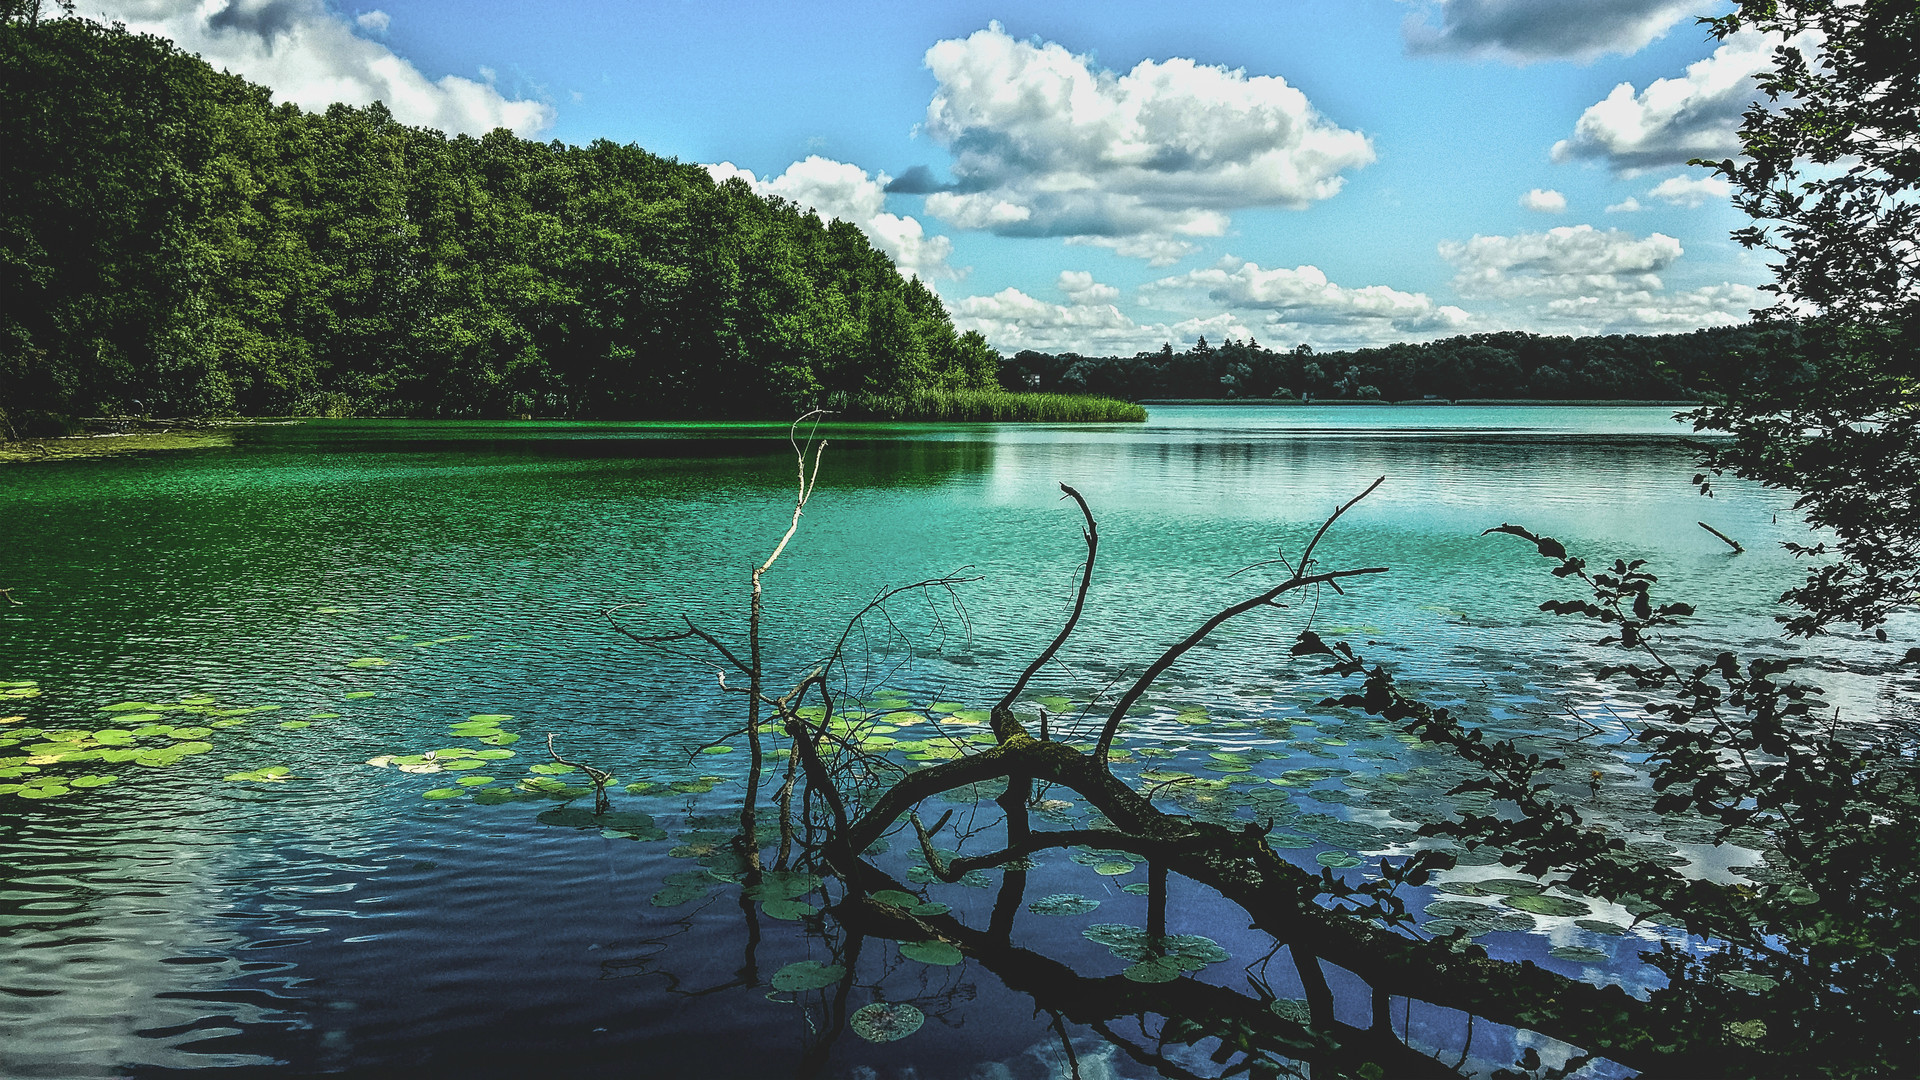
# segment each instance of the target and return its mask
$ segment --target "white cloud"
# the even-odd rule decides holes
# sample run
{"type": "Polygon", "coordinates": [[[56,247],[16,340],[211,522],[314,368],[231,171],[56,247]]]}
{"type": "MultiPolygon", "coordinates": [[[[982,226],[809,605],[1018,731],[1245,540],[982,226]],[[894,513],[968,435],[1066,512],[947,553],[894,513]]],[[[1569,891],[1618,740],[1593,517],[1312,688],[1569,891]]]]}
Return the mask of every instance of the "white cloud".
{"type": "Polygon", "coordinates": [[[1118,291],[1092,282],[1090,274],[1070,271],[1062,274],[1061,286],[1069,295],[1069,304],[1052,304],[1010,287],[988,296],[965,297],[949,305],[956,330],[981,332],[995,348],[1008,352],[1030,349],[1051,352],[1073,351],[1086,355],[1126,355],[1158,349],[1164,343],[1182,350],[1203,336],[1214,342],[1254,337],[1255,330],[1246,320],[1229,312],[1206,313],[1172,322],[1139,323],[1103,298],[1118,291]]]}
{"type": "Polygon", "coordinates": [[[1545,213],[1564,213],[1567,206],[1565,196],[1558,190],[1533,188],[1521,196],[1519,203],[1523,208],[1533,211],[1545,213]]]}
{"type": "Polygon", "coordinates": [[[1087,271],[1062,271],[1057,280],[1056,287],[1074,303],[1080,305],[1111,303],[1119,298],[1120,292],[1117,288],[1094,281],[1091,273],[1087,271]]]}
{"type": "Polygon", "coordinates": [[[358,14],[353,21],[362,30],[372,34],[383,34],[389,29],[391,22],[391,16],[387,13],[377,9],[358,14]]]}
{"type": "Polygon", "coordinates": [[[1621,230],[1599,231],[1585,224],[1511,236],[1475,236],[1466,242],[1442,242],[1439,253],[1460,270],[1453,283],[1462,294],[1508,301],[1505,310],[1493,315],[1482,313],[1481,320],[1549,332],[1578,334],[1667,332],[1746,322],[1749,309],[1760,305],[1760,291],[1734,282],[1668,293],[1659,275],[1684,254],[1677,239],[1655,232],[1641,239],[1621,230]]]}
{"type": "Polygon", "coordinates": [[[1300,208],[1335,195],[1344,184],[1343,172],[1374,160],[1368,137],[1327,122],[1300,91],[1277,76],[1255,76],[1182,58],[1143,61],[1124,74],[1107,71],[1053,43],[1017,41],[996,22],[966,38],[939,41],[925,55],[938,83],[923,130],[953,152],[954,187],[927,195],[927,211],[956,226],[1010,236],[1068,237],[1163,265],[1193,250],[1192,238],[1224,235],[1232,210],[1268,206],[1300,208]]]}
{"type": "Polygon", "coordinates": [[[1153,292],[1203,288],[1211,300],[1235,310],[1262,310],[1273,313],[1268,320],[1270,324],[1337,326],[1351,329],[1361,338],[1459,328],[1470,320],[1461,308],[1436,305],[1426,294],[1402,292],[1383,285],[1350,288],[1331,282],[1316,266],[1264,269],[1256,263],[1228,257],[1217,266],[1155,281],[1146,287],[1153,292]]]}
{"type": "Polygon", "coordinates": [[[1658,79],[1637,93],[1631,83],[1619,83],[1604,100],[1586,108],[1576,123],[1573,136],[1552,146],[1552,160],[1596,159],[1606,161],[1612,169],[1629,175],[1650,168],[1683,163],[1693,158],[1722,158],[1740,153],[1737,131],[1742,113],[1758,94],[1753,74],[1768,65],[1779,38],[1743,32],[1728,39],[1711,56],[1691,64],[1683,77],[1658,79]]]}
{"type": "Polygon", "coordinates": [[[781,175],[763,180],[729,162],[704,166],[717,182],[738,175],[758,194],[780,196],[814,212],[824,220],[841,219],[858,226],[874,245],[889,254],[903,276],[918,276],[924,280],[959,276],[948,263],[953,247],[950,237],[927,234],[918,220],[886,212],[884,188],[890,179],[884,172],[871,176],[858,166],[814,155],[790,165],[781,175]]]}
{"type": "Polygon", "coordinates": [[[1697,177],[1678,175],[1664,180],[1646,193],[1651,197],[1659,199],[1670,204],[1696,208],[1709,201],[1724,200],[1732,196],[1732,185],[1720,176],[1703,176],[1697,177]]]}
{"type": "Polygon", "coordinates": [[[1683,19],[1697,14],[1698,0],[1433,0],[1405,20],[1402,31],[1409,50],[1416,53],[1452,53],[1522,62],[1566,58],[1586,60],[1608,53],[1631,54],[1661,36],[1683,19]]]}
{"type": "Polygon", "coordinates": [[[1584,224],[1510,236],[1474,236],[1465,242],[1445,241],[1438,246],[1441,256],[1459,268],[1453,286],[1466,296],[1578,295],[1591,290],[1660,289],[1663,285],[1656,275],[1684,253],[1678,239],[1656,232],[1642,239],[1615,228],[1602,232],[1584,224]]]}
{"type": "Polygon", "coordinates": [[[1605,209],[1607,213],[1639,212],[1645,208],[1635,197],[1629,196],[1621,202],[1609,205],[1605,209]]]}
{"type": "Polygon", "coordinates": [[[1763,294],[1751,286],[1723,282],[1719,285],[1667,293],[1642,289],[1629,289],[1616,292],[1556,298],[1548,302],[1544,312],[1549,322],[1575,333],[1626,332],[1656,333],[1677,332],[1712,326],[1747,323],[1751,309],[1766,306],[1763,294]]]}
{"type": "Polygon", "coordinates": [[[546,129],[554,120],[554,109],[543,101],[507,98],[494,85],[490,75],[483,82],[450,74],[434,81],[385,45],[358,35],[355,28],[378,33],[387,27],[384,12],[369,12],[352,21],[330,10],[324,0],[84,0],[79,13],[126,23],[131,30],[164,36],[216,66],[272,88],[278,98],[318,111],[337,101],[361,107],[382,100],[400,122],[455,133],[481,134],[502,126],[525,136],[546,129]]]}

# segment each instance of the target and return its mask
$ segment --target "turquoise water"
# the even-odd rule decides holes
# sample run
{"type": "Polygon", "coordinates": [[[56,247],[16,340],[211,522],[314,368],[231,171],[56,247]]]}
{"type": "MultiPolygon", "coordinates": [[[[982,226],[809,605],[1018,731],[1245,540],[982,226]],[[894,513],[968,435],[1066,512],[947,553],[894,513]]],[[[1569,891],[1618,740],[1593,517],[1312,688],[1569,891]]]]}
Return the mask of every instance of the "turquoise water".
{"type": "MultiPolygon", "coordinates": [[[[0,681],[34,681],[37,696],[0,699],[16,730],[105,729],[114,704],[214,700],[146,723],[192,727],[209,750],[168,763],[85,761],[112,784],[37,801],[0,795],[0,1067],[6,1076],[118,1075],[216,1066],[273,1072],[409,1069],[495,1074],[647,1059],[654,1075],[976,1075],[1047,1075],[1051,1021],[982,966],[919,966],[869,948],[853,994],[917,1001],[932,1019],[913,1037],[882,1045],[844,1036],[809,1058],[826,1005],[769,997],[769,974],[830,947],[798,922],[767,920],[746,956],[738,891],[667,909],[648,901],[731,805],[743,755],[691,755],[739,723],[702,658],[644,651],[610,629],[607,609],[638,630],[674,631],[683,615],[738,642],[750,568],[771,550],[791,517],[795,465],[783,426],[321,421],[241,430],[231,448],[0,469],[0,588],[0,681]],[[513,789],[551,732],[561,748],[654,789],[615,802],[653,817],[671,840],[635,839],[538,821],[557,801],[475,802],[472,791],[513,789]],[[369,759],[475,745],[447,728],[471,714],[503,714],[515,757],[489,759],[460,797],[422,799],[454,777],[368,766],[369,759]],[[225,777],[284,768],[286,780],[225,777]]],[[[1408,748],[1311,706],[1330,686],[1285,650],[1306,625],[1397,665],[1411,684],[1519,729],[1557,730],[1564,707],[1605,727],[1626,703],[1587,677],[1590,630],[1539,614],[1539,601],[1567,593],[1522,542],[1480,532],[1514,521],[1596,560],[1643,557],[1701,617],[1673,646],[1773,643],[1772,600],[1798,573],[1777,543],[1805,535],[1778,495],[1734,484],[1703,500],[1668,409],[1433,407],[1316,409],[1155,408],[1147,425],[848,425],[829,428],[818,488],[794,541],[768,578],[768,640],[779,679],[802,675],[861,605],[887,587],[949,573],[972,579],[950,595],[897,601],[856,636],[849,690],[872,700],[983,706],[1053,633],[1069,604],[1084,548],[1061,482],[1082,491],[1100,522],[1101,557],[1083,628],[1033,689],[1084,703],[1280,568],[1238,569],[1297,553],[1331,509],[1386,476],[1321,542],[1320,566],[1390,566],[1390,573],[1234,623],[1157,685],[1133,737],[1179,763],[1249,746],[1281,747],[1257,772],[1329,764],[1366,776],[1408,748]],[[1698,520],[1746,544],[1735,557],[1698,520]]],[[[1634,936],[1604,940],[1544,918],[1533,931],[1492,934],[1489,949],[1643,991],[1655,977],[1632,957],[1634,936]],[[1546,956],[1551,946],[1601,947],[1607,958],[1579,963],[1546,956]]],[[[1061,858],[1037,873],[1030,895],[1098,892],[1098,915],[1022,923],[1032,942],[1103,975],[1113,958],[1078,935],[1087,922],[1136,920],[1145,901],[1061,858]]],[[[1306,806],[1304,866],[1325,850],[1404,851],[1391,800],[1306,806]],[[1358,837],[1326,823],[1374,822],[1358,837]]],[[[991,890],[936,886],[937,898],[983,925],[991,890]]],[[[1238,987],[1250,942],[1220,938],[1234,957],[1200,976],[1238,987]]],[[[1073,1027],[1085,1053],[1114,1057],[1104,1035],[1073,1027]]],[[[1220,915],[1195,896],[1181,910],[1203,925],[1220,915]]],[[[1436,1014],[1427,1037],[1444,1044],[1452,1022],[1436,1014]]],[[[1113,1058],[1120,1075],[1153,1075],[1137,1061],[1113,1058]]],[[[1713,852],[1681,851],[1711,873],[1713,852]]]]}

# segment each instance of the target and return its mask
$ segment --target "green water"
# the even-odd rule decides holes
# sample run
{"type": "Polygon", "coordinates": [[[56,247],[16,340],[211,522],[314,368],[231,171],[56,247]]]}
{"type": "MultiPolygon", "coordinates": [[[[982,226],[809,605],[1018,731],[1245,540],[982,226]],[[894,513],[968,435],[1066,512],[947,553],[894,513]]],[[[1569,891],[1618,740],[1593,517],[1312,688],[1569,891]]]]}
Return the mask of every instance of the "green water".
{"type": "MultiPolygon", "coordinates": [[[[632,803],[663,821],[723,810],[739,757],[688,754],[737,722],[701,658],[647,653],[610,630],[606,609],[639,630],[676,630],[683,615],[738,641],[749,569],[770,551],[791,517],[795,463],[782,426],[462,423],[335,422],[243,429],[233,448],[0,469],[0,588],[0,680],[34,680],[39,695],[0,700],[41,730],[105,727],[104,705],[214,697],[220,706],[279,706],[208,734],[213,750],[164,767],[88,763],[114,784],[47,800],[0,799],[0,1074],[109,1076],[134,1067],[531,1069],[569,1055],[588,1061],[658,1053],[662,1075],[768,1075],[793,1071],[797,1023],[750,987],[724,998],[686,998],[681,987],[732,977],[739,910],[673,918],[644,903],[677,862],[658,846],[534,824],[540,806],[420,798],[450,779],[367,767],[368,759],[446,745],[449,724],[472,714],[510,714],[518,758],[486,764],[506,787],[544,757],[544,735],[635,782],[724,778],[711,798],[632,803]],[[283,767],[285,782],[227,781],[224,776],[283,767]],[[734,1046],[723,1068],[696,1051],[734,1046]]],[[[1254,738],[1178,724],[1179,710],[1298,720],[1325,688],[1284,654],[1307,624],[1399,665],[1411,683],[1517,724],[1567,704],[1604,723],[1608,694],[1587,678],[1582,630],[1536,611],[1562,588],[1518,540],[1479,534],[1502,521],[1523,524],[1593,558],[1651,558],[1673,597],[1700,605],[1699,625],[1675,644],[1772,642],[1772,600],[1798,572],[1777,542],[1804,536],[1779,495],[1733,484],[1702,500],[1667,410],[1639,408],[1168,409],[1141,425],[829,427],[819,486],[795,540],[768,579],[768,636],[780,678],[798,677],[859,606],[888,586],[949,573],[974,579],[949,596],[897,602],[855,638],[854,690],[979,706],[1051,636],[1070,601],[1084,547],[1061,482],[1083,492],[1100,522],[1101,556],[1084,626],[1035,688],[1083,701],[1144,664],[1188,627],[1281,571],[1240,568],[1298,552],[1324,515],[1381,475],[1387,482],[1336,525],[1316,554],[1321,567],[1390,566],[1391,573],[1235,623],[1156,686],[1143,737],[1184,737],[1189,754],[1254,738]],[[1702,519],[1748,546],[1739,557],[1694,524],[1702,519]]],[[[924,1078],[1020,1057],[1046,1030],[986,974],[955,967],[939,1023],[901,1044],[838,1046],[826,1073],[915,1064],[924,1078]]],[[[1591,976],[1643,989],[1647,972],[1617,949],[1591,976]]],[[[1575,938],[1545,925],[1506,946],[1529,956],[1575,938]]],[[[984,901],[982,891],[947,900],[964,914],[984,901]]],[[[1102,918],[1139,899],[1112,891],[1102,918]]],[[[1338,739],[1314,755],[1350,764],[1338,739]]]]}

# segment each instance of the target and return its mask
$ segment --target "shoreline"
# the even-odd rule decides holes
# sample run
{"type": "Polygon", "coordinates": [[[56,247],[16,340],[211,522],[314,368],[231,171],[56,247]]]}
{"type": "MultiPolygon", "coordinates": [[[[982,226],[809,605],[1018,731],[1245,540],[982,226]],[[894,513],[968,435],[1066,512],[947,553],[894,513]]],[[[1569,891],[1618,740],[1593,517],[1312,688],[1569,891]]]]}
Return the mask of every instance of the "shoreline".
{"type": "Polygon", "coordinates": [[[1296,399],[1208,399],[1143,399],[1137,403],[1146,406],[1343,407],[1382,406],[1542,406],[1565,407],[1622,407],[1631,406],[1691,408],[1708,404],[1704,401],[1619,399],[1538,399],[1490,398],[1375,400],[1340,399],[1307,401],[1296,399]]]}

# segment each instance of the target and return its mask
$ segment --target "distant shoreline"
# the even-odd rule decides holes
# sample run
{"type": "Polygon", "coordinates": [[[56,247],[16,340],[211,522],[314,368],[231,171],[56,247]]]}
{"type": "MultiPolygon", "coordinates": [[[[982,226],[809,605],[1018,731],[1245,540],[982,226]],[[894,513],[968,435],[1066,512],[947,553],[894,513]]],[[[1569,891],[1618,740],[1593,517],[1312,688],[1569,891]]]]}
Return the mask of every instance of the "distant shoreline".
{"type": "Polygon", "coordinates": [[[1495,399],[1489,398],[1377,400],[1342,399],[1305,401],[1294,399],[1208,399],[1144,399],[1137,403],[1143,406],[1256,406],[1261,407],[1378,406],[1598,406],[1697,407],[1706,403],[1699,401],[1619,399],[1495,399]]]}

